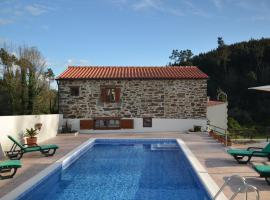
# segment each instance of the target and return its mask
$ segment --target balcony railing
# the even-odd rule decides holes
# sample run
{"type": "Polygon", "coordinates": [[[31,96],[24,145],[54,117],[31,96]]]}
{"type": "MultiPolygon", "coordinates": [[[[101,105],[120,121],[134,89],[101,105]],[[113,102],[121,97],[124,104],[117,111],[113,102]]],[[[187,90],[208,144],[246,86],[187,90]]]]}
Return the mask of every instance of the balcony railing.
{"type": "Polygon", "coordinates": [[[208,126],[208,131],[209,133],[214,132],[216,135],[217,133],[217,139],[214,135],[214,138],[219,140],[221,142],[225,144],[225,146],[230,146],[230,142],[231,143],[229,138],[228,135],[228,131],[226,129],[210,124],[208,126]],[[226,141],[223,141],[224,140],[226,141]]]}
{"type": "Polygon", "coordinates": [[[231,129],[227,130],[223,128],[210,124],[208,126],[208,131],[210,134],[211,135],[211,131],[214,132],[214,135],[212,135],[215,139],[221,140],[225,140],[224,143],[226,146],[230,145],[232,139],[234,141],[241,140],[245,140],[243,141],[250,140],[248,141],[259,140],[257,141],[265,140],[266,138],[267,143],[270,139],[270,129],[266,129],[259,130],[252,127],[253,128],[251,128],[231,129]]]}

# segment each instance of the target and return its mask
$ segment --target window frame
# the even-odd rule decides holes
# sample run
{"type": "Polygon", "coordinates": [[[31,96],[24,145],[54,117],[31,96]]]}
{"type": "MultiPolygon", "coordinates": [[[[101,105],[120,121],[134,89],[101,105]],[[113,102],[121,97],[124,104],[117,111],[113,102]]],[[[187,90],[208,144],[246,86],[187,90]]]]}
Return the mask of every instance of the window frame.
{"type": "Polygon", "coordinates": [[[80,96],[80,87],[78,86],[70,86],[70,95],[74,97],[80,96]],[[77,92],[73,92],[76,91],[77,90],[77,92]]]}
{"type": "Polygon", "coordinates": [[[105,89],[106,96],[105,97],[105,102],[111,103],[115,103],[116,101],[116,87],[108,87],[106,88],[105,89]],[[112,93],[114,90],[114,99],[111,97],[113,96],[112,93]]]}
{"type": "Polygon", "coordinates": [[[120,129],[121,127],[121,119],[119,118],[110,117],[108,118],[104,117],[106,118],[95,118],[94,121],[94,129],[97,130],[111,130],[120,129]],[[107,123],[107,126],[101,126],[103,127],[97,126],[97,121],[101,121],[102,120],[107,123]],[[108,121],[113,120],[118,121],[118,126],[110,126],[109,124],[110,122],[108,121]]]}
{"type": "Polygon", "coordinates": [[[153,124],[152,119],[152,117],[144,117],[143,120],[143,128],[152,128],[153,124]],[[147,120],[151,120],[149,121],[147,123],[147,120]],[[147,124],[148,123],[150,124],[147,124]]]}
{"type": "Polygon", "coordinates": [[[101,102],[110,103],[119,103],[120,101],[120,97],[121,91],[120,87],[114,86],[101,86],[101,90],[100,95],[101,102]],[[113,89],[114,91],[114,101],[110,96],[110,94],[111,96],[113,89]]]}

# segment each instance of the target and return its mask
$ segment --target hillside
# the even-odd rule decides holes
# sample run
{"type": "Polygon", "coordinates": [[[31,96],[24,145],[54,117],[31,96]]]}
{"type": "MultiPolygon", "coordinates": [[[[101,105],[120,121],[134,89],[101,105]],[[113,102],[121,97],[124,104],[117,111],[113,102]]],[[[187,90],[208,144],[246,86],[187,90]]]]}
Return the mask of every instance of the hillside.
{"type": "MultiPolygon", "coordinates": [[[[243,125],[251,125],[258,124],[266,126],[270,126],[270,93],[248,90],[249,87],[265,85],[270,84],[270,39],[251,40],[246,42],[242,42],[229,45],[225,45],[221,37],[218,42],[219,46],[214,50],[191,57],[181,58],[188,64],[199,66],[201,70],[208,74],[210,77],[208,83],[208,95],[212,98],[217,98],[217,91],[220,89],[226,93],[228,97],[229,107],[229,116],[234,118],[243,125]]],[[[175,57],[169,57],[173,60],[176,60],[175,57]]],[[[180,62],[175,64],[182,64],[178,56],[180,62]]]]}

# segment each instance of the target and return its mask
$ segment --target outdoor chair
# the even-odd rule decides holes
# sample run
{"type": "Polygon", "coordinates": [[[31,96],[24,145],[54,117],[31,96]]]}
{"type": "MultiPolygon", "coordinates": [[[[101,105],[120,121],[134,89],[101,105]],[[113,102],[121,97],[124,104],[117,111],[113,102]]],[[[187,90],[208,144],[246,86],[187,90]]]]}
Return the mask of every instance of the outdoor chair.
{"type": "Polygon", "coordinates": [[[266,178],[265,179],[265,180],[268,184],[269,186],[270,184],[270,166],[268,165],[255,165],[252,167],[256,170],[255,171],[259,173],[260,177],[266,178]]]}
{"type": "Polygon", "coordinates": [[[249,162],[250,161],[252,157],[267,157],[270,161],[270,143],[268,143],[264,148],[254,147],[249,147],[245,150],[237,149],[229,149],[227,152],[234,157],[237,162],[241,164],[245,164],[249,162]],[[245,156],[248,159],[244,160],[245,156]]]}
{"type": "Polygon", "coordinates": [[[0,179],[4,179],[13,178],[13,177],[16,173],[18,168],[22,167],[21,166],[21,162],[18,160],[8,160],[6,161],[1,161],[0,164],[0,179]]]}
{"type": "Polygon", "coordinates": [[[6,151],[6,155],[12,160],[17,160],[21,159],[24,153],[35,152],[39,151],[40,152],[47,157],[48,156],[53,156],[58,148],[59,148],[58,146],[53,144],[45,145],[40,145],[40,146],[36,144],[35,146],[28,147],[25,143],[23,146],[20,142],[16,141],[13,137],[9,136],[7,137],[14,143],[9,151],[6,151]]]}

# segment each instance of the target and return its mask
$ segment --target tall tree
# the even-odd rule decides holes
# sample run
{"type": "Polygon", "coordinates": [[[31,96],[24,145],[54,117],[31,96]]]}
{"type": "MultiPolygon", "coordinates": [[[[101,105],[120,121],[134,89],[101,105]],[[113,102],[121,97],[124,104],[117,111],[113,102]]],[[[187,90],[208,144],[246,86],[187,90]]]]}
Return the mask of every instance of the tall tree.
{"type": "Polygon", "coordinates": [[[44,87],[44,82],[42,81],[42,77],[46,75],[45,74],[44,70],[46,65],[46,61],[36,47],[24,47],[20,49],[20,56],[21,60],[25,60],[24,64],[26,64],[26,66],[23,65],[23,69],[24,68],[26,67],[28,78],[27,76],[28,84],[28,96],[27,111],[28,115],[33,113],[34,105],[36,98],[44,87]]]}
{"type": "Polygon", "coordinates": [[[218,48],[221,48],[225,46],[225,43],[222,37],[218,37],[218,48]]]}
{"type": "Polygon", "coordinates": [[[21,107],[22,113],[20,114],[24,114],[27,113],[28,95],[28,84],[27,79],[28,81],[27,74],[28,69],[27,69],[30,64],[28,60],[24,58],[20,58],[18,61],[18,65],[20,66],[21,72],[21,80],[20,91],[21,103],[21,107]]]}
{"type": "Polygon", "coordinates": [[[19,113],[18,105],[20,105],[20,101],[18,93],[19,81],[19,77],[18,66],[16,65],[17,61],[17,59],[14,55],[10,54],[3,48],[1,48],[0,51],[0,56],[2,72],[3,86],[5,87],[9,97],[8,102],[11,107],[12,113],[16,114],[20,114],[19,113]]]}
{"type": "Polygon", "coordinates": [[[45,60],[37,48],[31,47],[20,47],[16,48],[16,51],[11,51],[6,47],[0,49],[0,93],[1,91],[0,100],[0,105],[5,105],[0,111],[0,115],[15,114],[35,114],[55,112],[55,109],[52,109],[53,106],[50,106],[51,102],[55,102],[56,96],[54,91],[50,89],[50,82],[53,81],[53,77],[54,75],[51,69],[46,69],[46,64],[45,60]],[[17,53],[10,53],[15,52],[17,53]]]}
{"type": "MultiPolygon", "coordinates": [[[[55,76],[51,68],[48,68],[46,72],[45,71],[45,76],[48,80],[48,84],[49,82],[48,87],[50,91],[50,86],[52,80],[53,82],[55,77],[55,76]]],[[[56,101],[55,100],[52,104],[52,100],[55,99],[55,93],[52,91],[51,90],[49,94],[49,104],[50,112],[53,113],[54,113],[55,109],[54,110],[55,106],[56,101]]]]}
{"type": "Polygon", "coordinates": [[[209,75],[208,86],[208,95],[215,99],[218,94],[219,88],[228,95],[229,108],[229,117],[232,117],[241,123],[246,125],[259,124],[269,124],[270,120],[270,95],[258,92],[248,90],[249,87],[264,85],[270,85],[270,39],[252,40],[229,45],[225,45],[223,39],[218,39],[218,44],[217,48],[208,52],[193,56],[191,60],[193,64],[199,67],[203,71],[209,75]]]}
{"type": "Polygon", "coordinates": [[[169,64],[171,65],[178,66],[180,65],[183,66],[191,66],[192,64],[192,58],[193,54],[191,50],[188,49],[184,50],[180,50],[174,49],[172,52],[171,56],[169,58],[174,62],[169,64]]]}

